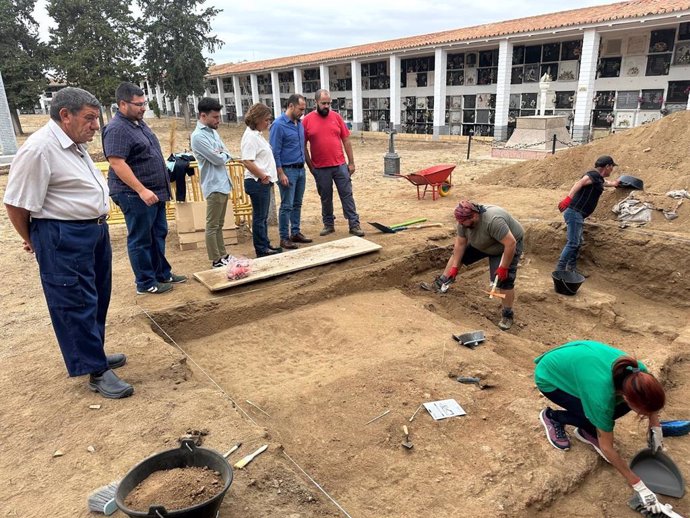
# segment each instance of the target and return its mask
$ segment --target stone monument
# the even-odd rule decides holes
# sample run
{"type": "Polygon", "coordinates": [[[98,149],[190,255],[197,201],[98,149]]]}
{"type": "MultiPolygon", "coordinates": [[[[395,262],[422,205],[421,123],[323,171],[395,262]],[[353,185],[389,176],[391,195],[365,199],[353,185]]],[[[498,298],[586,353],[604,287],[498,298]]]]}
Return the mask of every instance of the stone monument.
{"type": "Polygon", "coordinates": [[[394,145],[394,135],[398,133],[395,129],[386,132],[389,134],[389,150],[384,156],[384,176],[389,177],[395,177],[400,174],[400,156],[395,152],[394,145]]]}
{"type": "Polygon", "coordinates": [[[10,163],[17,150],[17,144],[12,122],[10,109],[8,104],[1,73],[0,74],[0,165],[10,163]]]}
{"type": "Polygon", "coordinates": [[[554,135],[556,139],[555,149],[567,148],[571,141],[570,135],[567,129],[567,116],[545,115],[547,107],[548,96],[553,94],[549,90],[552,77],[546,72],[539,82],[540,96],[538,106],[538,115],[534,116],[518,117],[516,123],[516,127],[504,148],[492,148],[492,156],[507,158],[542,158],[553,151],[554,135]]]}

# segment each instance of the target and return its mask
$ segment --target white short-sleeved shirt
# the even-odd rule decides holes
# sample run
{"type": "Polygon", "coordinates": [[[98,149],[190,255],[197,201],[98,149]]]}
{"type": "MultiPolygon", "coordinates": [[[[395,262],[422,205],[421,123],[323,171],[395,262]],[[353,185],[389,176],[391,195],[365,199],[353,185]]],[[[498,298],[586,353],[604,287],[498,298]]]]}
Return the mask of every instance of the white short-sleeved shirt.
{"type": "MultiPolygon", "coordinates": [[[[247,127],[241,139],[241,160],[253,160],[257,166],[265,172],[269,177],[271,182],[276,183],[278,179],[276,164],[270,145],[260,132],[247,127]]],[[[258,178],[252,174],[245,168],[244,178],[258,181],[258,178]]]]}
{"type": "Polygon", "coordinates": [[[43,127],[30,136],[18,152],[11,165],[7,186],[4,197],[4,203],[30,211],[30,217],[40,219],[79,220],[92,219],[107,214],[109,210],[109,190],[103,175],[95,166],[84,145],[75,144],[56,122],[52,120],[43,127]]]}

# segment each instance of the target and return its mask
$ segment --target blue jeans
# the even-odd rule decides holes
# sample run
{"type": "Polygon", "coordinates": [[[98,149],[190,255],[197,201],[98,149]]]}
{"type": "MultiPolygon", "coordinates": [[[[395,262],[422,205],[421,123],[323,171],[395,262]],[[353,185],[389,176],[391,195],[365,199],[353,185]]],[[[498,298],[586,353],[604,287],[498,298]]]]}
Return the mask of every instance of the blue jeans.
{"type": "Polygon", "coordinates": [[[581,212],[568,208],[562,213],[567,226],[567,242],[561,253],[559,260],[556,267],[557,271],[568,270],[575,270],[578,253],[583,241],[583,234],[584,218],[581,212]]]}
{"type": "Polygon", "coordinates": [[[148,207],[137,193],[117,193],[112,195],[113,201],[119,206],[123,213],[128,231],[127,244],[129,258],[133,270],[138,291],[144,291],[160,282],[164,282],[171,277],[171,267],[165,256],[165,243],[168,231],[168,226],[166,218],[166,202],[160,201],[148,207]]]}
{"type": "Polygon", "coordinates": [[[301,207],[306,183],[305,168],[284,168],[283,170],[289,181],[288,187],[284,187],[279,181],[278,185],[281,197],[281,202],[279,210],[279,231],[281,240],[288,240],[290,237],[300,233],[301,207]]]}
{"type": "MultiPolygon", "coordinates": [[[[552,410],[551,417],[556,421],[562,425],[572,425],[583,429],[596,437],[596,428],[586,416],[581,399],[557,388],[554,392],[541,392],[544,396],[566,410],[552,410]]],[[[614,421],[630,412],[630,407],[624,402],[615,405],[613,419],[614,421]]]]}
{"type": "Polygon", "coordinates": [[[104,348],[106,316],[111,296],[112,254],[107,224],[82,223],[44,219],[33,219],[30,224],[30,237],[39,267],[41,280],[54,331],[70,376],[79,376],[107,369],[107,362],[104,348]]]}
{"type": "Polygon", "coordinates": [[[333,227],[335,219],[333,212],[333,183],[335,183],[341,202],[344,217],[348,220],[350,229],[360,226],[359,217],[356,211],[356,207],[353,194],[351,178],[347,164],[343,164],[335,167],[319,168],[313,168],[313,174],[321,201],[322,211],[322,219],[324,227],[333,227]]]}
{"type": "Polygon", "coordinates": [[[263,184],[259,181],[247,178],[245,178],[244,183],[245,191],[251,200],[252,206],[252,233],[253,243],[257,256],[261,255],[269,249],[270,243],[268,236],[268,218],[270,203],[270,197],[273,183],[263,184]]]}

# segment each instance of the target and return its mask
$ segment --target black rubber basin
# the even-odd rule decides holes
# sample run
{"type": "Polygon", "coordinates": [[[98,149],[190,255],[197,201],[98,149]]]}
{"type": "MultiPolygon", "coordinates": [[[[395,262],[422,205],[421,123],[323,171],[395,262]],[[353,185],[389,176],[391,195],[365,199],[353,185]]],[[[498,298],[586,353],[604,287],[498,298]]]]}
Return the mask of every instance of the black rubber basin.
{"type": "Polygon", "coordinates": [[[218,512],[224,498],[233,480],[233,472],[231,467],[223,456],[216,451],[195,446],[193,441],[183,441],[180,448],[164,451],[154,455],[142,461],[129,471],[119,484],[115,497],[116,503],[119,509],[132,518],[144,517],[157,518],[217,518],[218,512]],[[224,482],[224,486],[221,492],[209,500],[187,508],[168,511],[164,506],[151,506],[148,512],[135,511],[127,508],[124,501],[130,492],[138,485],[156,471],[186,467],[206,467],[220,473],[224,482]]]}
{"type": "Polygon", "coordinates": [[[554,284],[555,291],[560,294],[572,296],[575,295],[585,279],[585,277],[578,273],[573,271],[561,271],[552,271],[552,277],[554,284]]]}

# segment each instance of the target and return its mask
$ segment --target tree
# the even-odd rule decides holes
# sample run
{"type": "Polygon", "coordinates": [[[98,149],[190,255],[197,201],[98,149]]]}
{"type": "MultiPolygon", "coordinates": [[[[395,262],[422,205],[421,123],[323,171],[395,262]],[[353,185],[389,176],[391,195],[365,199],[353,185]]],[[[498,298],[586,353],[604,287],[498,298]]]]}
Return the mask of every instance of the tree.
{"type": "Polygon", "coordinates": [[[2,74],[9,105],[16,133],[22,135],[23,131],[17,113],[17,109],[33,109],[47,83],[44,71],[47,53],[46,46],[38,39],[38,25],[32,14],[34,8],[35,0],[0,0],[0,70],[2,74]]]}
{"type": "Polygon", "coordinates": [[[187,97],[191,95],[202,95],[204,91],[204,77],[207,72],[207,63],[203,55],[204,50],[212,52],[224,44],[216,35],[210,35],[212,19],[222,10],[209,7],[200,11],[200,6],[205,0],[138,0],[143,14],[141,20],[144,39],[144,68],[150,81],[163,87],[167,95],[179,99],[185,121],[185,126],[189,126],[190,117],[187,97]]]}
{"type": "Polygon", "coordinates": [[[50,29],[50,44],[54,47],[53,64],[59,78],[70,84],[87,90],[97,97],[104,107],[108,120],[111,116],[110,106],[115,101],[115,90],[121,81],[137,82],[142,76],[139,68],[135,61],[139,53],[139,38],[137,23],[129,9],[129,2],[122,0],[48,0],[48,12],[57,25],[50,29]]]}

